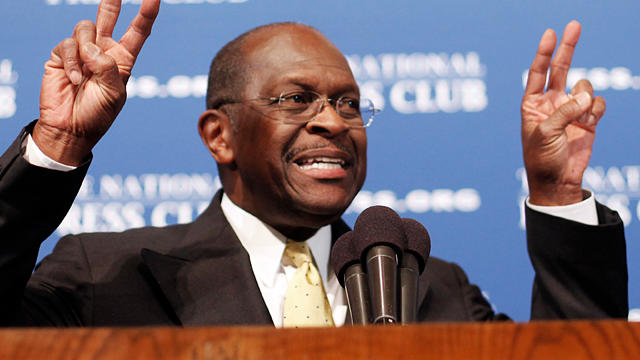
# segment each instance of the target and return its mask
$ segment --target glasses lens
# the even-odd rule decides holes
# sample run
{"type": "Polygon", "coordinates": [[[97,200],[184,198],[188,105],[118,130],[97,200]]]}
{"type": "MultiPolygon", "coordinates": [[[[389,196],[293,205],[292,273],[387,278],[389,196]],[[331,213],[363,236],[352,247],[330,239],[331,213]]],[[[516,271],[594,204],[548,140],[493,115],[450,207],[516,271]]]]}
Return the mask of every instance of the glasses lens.
{"type": "Polygon", "coordinates": [[[360,118],[361,104],[358,100],[353,98],[347,97],[343,97],[338,100],[336,107],[338,112],[343,118],[348,119],[360,118]]]}
{"type": "Polygon", "coordinates": [[[310,117],[314,116],[314,105],[319,96],[311,92],[299,91],[301,92],[295,92],[285,93],[280,96],[278,106],[279,104],[279,109],[283,114],[287,120],[296,122],[299,121],[301,122],[308,121],[310,117]]]}
{"type": "Polygon", "coordinates": [[[376,110],[373,103],[370,99],[365,98],[361,98],[360,101],[359,111],[360,113],[358,118],[358,124],[352,124],[352,126],[368,127],[372,123],[376,110]]]}
{"type": "MultiPolygon", "coordinates": [[[[324,102],[321,100],[321,96],[311,91],[284,92],[279,98],[278,105],[278,109],[282,116],[285,123],[304,123],[309,121],[314,118],[323,106],[324,102]]],[[[355,98],[345,96],[340,98],[335,104],[336,111],[349,126],[355,128],[368,127],[371,123],[376,110],[371,100],[364,98],[359,100],[355,98]]],[[[330,104],[334,101],[328,100],[330,104]]]]}

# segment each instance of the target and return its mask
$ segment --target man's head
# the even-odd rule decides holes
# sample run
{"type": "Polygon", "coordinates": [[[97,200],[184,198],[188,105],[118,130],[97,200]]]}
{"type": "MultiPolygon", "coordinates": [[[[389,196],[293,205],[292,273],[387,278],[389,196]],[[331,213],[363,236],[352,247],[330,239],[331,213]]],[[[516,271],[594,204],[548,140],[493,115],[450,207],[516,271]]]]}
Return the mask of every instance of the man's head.
{"type": "Polygon", "coordinates": [[[217,163],[223,187],[232,201],[289,237],[302,238],[309,236],[318,228],[338,219],[362,186],[366,172],[366,130],[351,128],[329,103],[325,102],[319,113],[303,124],[288,124],[283,113],[278,111],[278,98],[282,93],[296,91],[313,91],[324,99],[359,98],[359,90],[345,58],[333,44],[315,29],[301,24],[283,23],[258,28],[244,34],[223,48],[212,63],[207,102],[208,110],[200,116],[199,127],[201,136],[217,163]]]}

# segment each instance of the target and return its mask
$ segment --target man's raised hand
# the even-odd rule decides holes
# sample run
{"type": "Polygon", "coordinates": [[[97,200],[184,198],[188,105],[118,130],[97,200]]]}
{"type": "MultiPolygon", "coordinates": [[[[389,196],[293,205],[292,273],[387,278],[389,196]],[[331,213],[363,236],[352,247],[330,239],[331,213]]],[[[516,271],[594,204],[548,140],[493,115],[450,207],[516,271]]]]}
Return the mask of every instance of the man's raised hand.
{"type": "Polygon", "coordinates": [[[137,57],[145,41],[149,35],[160,6],[160,0],[143,0],[138,13],[118,43],[111,37],[120,12],[121,0],[102,0],[98,8],[96,23],[86,20],[79,22],[74,29],[72,37],[62,41],[53,49],[50,59],[46,62],[40,97],[40,116],[32,135],[39,148],[52,159],[68,165],[79,165],[89,154],[92,148],[106,132],[122,108],[126,100],[126,85],[137,57]]]}
{"type": "Polygon", "coordinates": [[[541,38],[536,55],[530,68],[527,84],[521,106],[522,126],[522,145],[530,192],[530,203],[538,205],[566,205],[583,200],[581,184],[583,173],[588,165],[595,136],[596,125],[604,113],[606,105],[604,99],[600,97],[593,98],[593,88],[587,80],[581,80],[575,85],[568,96],[565,92],[567,76],[571,63],[574,50],[580,35],[581,27],[578,22],[573,21],[567,25],[555,56],[552,58],[556,43],[556,33],[549,28],[541,38]],[[550,71],[547,85],[547,72],[550,67],[550,71]]]}

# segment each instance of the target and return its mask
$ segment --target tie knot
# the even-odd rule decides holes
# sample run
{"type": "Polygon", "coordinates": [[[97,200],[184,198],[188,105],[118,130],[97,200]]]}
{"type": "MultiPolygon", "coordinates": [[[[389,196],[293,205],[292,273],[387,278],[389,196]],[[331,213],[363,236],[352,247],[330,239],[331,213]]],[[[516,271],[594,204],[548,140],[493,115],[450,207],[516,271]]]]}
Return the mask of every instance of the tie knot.
{"type": "Polygon", "coordinates": [[[305,263],[311,263],[312,259],[310,251],[307,243],[288,240],[284,252],[284,256],[288,257],[295,266],[298,267],[305,263]]]}

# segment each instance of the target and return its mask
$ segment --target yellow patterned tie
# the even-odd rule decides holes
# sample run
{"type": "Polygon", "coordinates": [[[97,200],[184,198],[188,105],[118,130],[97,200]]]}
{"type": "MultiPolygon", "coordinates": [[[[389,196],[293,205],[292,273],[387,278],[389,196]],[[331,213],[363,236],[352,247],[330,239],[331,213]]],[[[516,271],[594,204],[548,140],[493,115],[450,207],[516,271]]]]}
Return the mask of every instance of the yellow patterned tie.
{"type": "Polygon", "coordinates": [[[297,267],[293,277],[289,282],[284,304],[283,327],[335,326],[333,321],[331,309],[327,299],[320,275],[316,267],[313,263],[310,251],[306,242],[299,242],[288,240],[283,256],[289,258],[293,264],[297,267]]]}

